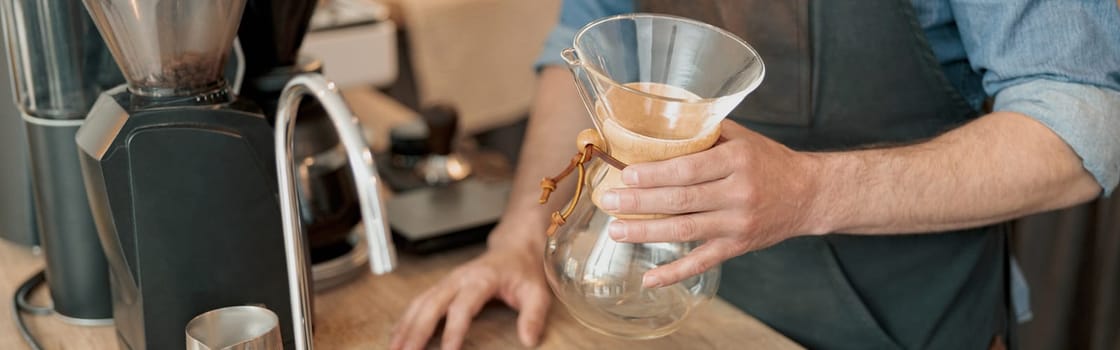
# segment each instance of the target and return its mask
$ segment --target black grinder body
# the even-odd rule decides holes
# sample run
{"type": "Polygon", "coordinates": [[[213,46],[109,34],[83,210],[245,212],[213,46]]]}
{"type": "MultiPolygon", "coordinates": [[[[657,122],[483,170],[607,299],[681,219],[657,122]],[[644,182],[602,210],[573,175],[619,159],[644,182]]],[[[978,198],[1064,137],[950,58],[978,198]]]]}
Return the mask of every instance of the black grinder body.
{"type": "Polygon", "coordinates": [[[188,321],[201,313],[226,306],[259,304],[278,314],[286,348],[291,348],[292,338],[289,299],[271,127],[256,108],[222,91],[172,102],[152,103],[132,94],[123,86],[103,93],[77,136],[86,187],[100,240],[110,265],[114,317],[122,349],[181,349],[185,343],[184,329],[188,321]]]}

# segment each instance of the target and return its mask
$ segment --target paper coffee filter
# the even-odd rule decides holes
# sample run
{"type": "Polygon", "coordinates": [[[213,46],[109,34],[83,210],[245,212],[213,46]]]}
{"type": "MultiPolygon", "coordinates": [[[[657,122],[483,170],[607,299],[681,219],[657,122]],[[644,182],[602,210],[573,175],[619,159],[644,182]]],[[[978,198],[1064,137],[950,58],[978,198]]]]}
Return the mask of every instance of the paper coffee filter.
{"type": "Polygon", "coordinates": [[[711,130],[761,83],[765,70],[761,58],[754,49],[733,34],[704,23],[678,17],[642,14],[632,14],[606,18],[589,24],[576,34],[574,49],[590,86],[596,117],[601,124],[611,120],[628,130],[647,137],[678,140],[700,137],[703,132],[711,130]]]}

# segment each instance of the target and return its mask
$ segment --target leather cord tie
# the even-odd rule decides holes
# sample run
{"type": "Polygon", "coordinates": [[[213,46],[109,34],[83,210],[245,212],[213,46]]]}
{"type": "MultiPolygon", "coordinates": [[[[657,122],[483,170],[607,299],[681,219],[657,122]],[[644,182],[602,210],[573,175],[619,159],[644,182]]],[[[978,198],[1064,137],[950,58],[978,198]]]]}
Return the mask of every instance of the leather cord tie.
{"type": "Polygon", "coordinates": [[[562,224],[563,225],[574,210],[584,189],[587,173],[585,165],[593,159],[598,158],[613,167],[620,170],[624,169],[628,165],[613,157],[599,146],[603,142],[595,129],[586,129],[580,133],[577,139],[577,144],[582,146],[579,152],[572,157],[567,167],[556,176],[542,179],[540,186],[542,191],[539,203],[543,205],[548,201],[552,192],[556,189],[557,183],[569,176],[573,171],[577,171],[578,177],[575,192],[567,207],[562,211],[553,212],[551,216],[551,223],[546,233],[550,238],[562,224]]]}

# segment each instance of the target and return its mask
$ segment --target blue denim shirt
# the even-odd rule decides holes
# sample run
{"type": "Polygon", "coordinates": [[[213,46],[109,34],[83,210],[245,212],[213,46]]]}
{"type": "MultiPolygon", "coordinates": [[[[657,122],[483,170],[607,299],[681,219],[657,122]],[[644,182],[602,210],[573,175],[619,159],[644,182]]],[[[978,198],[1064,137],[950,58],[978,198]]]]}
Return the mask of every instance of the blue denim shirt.
{"type": "MultiPolygon", "coordinates": [[[[952,83],[973,106],[979,106],[987,96],[995,96],[994,110],[1017,112],[1031,117],[1053,130],[1081,157],[1084,167],[1096,178],[1106,196],[1120,183],[1120,9],[1114,0],[912,0],[919,21],[938,59],[952,83]],[[975,91],[963,80],[976,75],[952,71],[961,61],[967,61],[974,72],[982,78],[983,91],[975,91]]],[[[537,65],[563,64],[559,51],[571,46],[576,30],[595,19],[634,11],[635,5],[632,0],[564,0],[559,23],[548,39],[537,65]]]]}

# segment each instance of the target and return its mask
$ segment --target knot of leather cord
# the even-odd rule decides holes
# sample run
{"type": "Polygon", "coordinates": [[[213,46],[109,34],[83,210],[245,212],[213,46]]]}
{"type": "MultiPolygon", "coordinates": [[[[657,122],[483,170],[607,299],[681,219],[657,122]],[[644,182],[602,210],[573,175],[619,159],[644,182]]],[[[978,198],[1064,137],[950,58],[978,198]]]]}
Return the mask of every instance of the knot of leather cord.
{"type": "Polygon", "coordinates": [[[551,216],[551,222],[545,234],[550,237],[558,230],[558,228],[566,222],[566,218],[562,216],[560,212],[553,212],[551,216]]]}
{"type": "Polygon", "coordinates": [[[570,161],[567,167],[556,176],[542,179],[540,185],[542,192],[539,203],[543,205],[549,200],[551,194],[556,188],[557,184],[573,172],[578,170],[578,178],[575,192],[567,207],[562,211],[557,211],[552,213],[550,226],[545,234],[551,237],[573,212],[581,196],[586,178],[586,169],[585,164],[595,158],[599,158],[611,166],[620,170],[624,169],[627,165],[605,152],[593,142],[586,142],[583,147],[570,161]]]}
{"type": "Polygon", "coordinates": [[[548,178],[543,178],[540,183],[542,191],[539,201],[540,204],[546,204],[551,194],[556,188],[556,181],[552,179],[548,178]]]}

